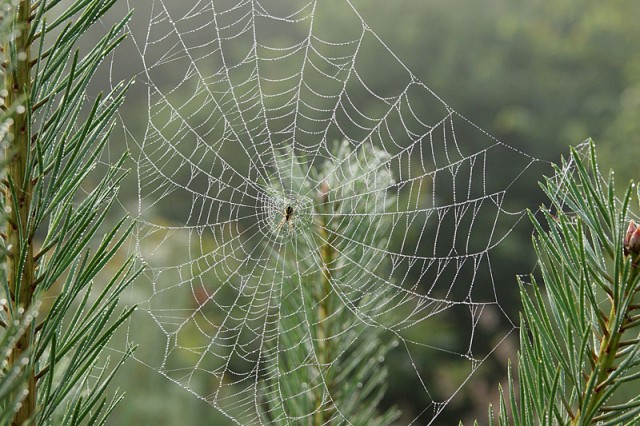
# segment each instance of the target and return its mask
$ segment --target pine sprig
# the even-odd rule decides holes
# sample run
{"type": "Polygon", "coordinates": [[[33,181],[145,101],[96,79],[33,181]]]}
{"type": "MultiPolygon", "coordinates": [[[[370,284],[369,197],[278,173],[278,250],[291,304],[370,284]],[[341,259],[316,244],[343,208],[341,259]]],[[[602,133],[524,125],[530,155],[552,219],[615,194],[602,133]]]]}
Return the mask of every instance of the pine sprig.
{"type": "MultiPolygon", "coordinates": [[[[91,99],[87,89],[99,66],[124,38],[124,29],[130,14],[118,22],[86,53],[76,48],[81,39],[109,9],[116,0],[77,0],[63,5],[60,0],[41,1],[32,5],[29,0],[21,0],[12,11],[16,28],[20,28],[20,35],[4,42],[4,52],[9,71],[4,74],[7,108],[16,110],[16,118],[9,129],[13,136],[6,151],[7,168],[2,205],[10,212],[2,247],[7,251],[7,278],[2,284],[8,307],[2,321],[9,326],[20,319],[19,314],[43,297],[51,300],[39,324],[31,323],[7,360],[10,372],[20,364],[25,372],[26,392],[14,390],[13,395],[22,402],[7,420],[17,425],[25,422],[65,424],[103,424],[122,395],[108,398],[106,389],[116,372],[134,348],[128,348],[112,366],[103,353],[115,332],[131,315],[133,308],[119,309],[119,297],[140,272],[134,269],[132,257],[121,261],[114,274],[108,270],[129,237],[131,228],[126,217],[110,228],[105,226],[124,174],[123,167],[126,155],[105,166],[96,184],[90,184],[108,143],[115,116],[130,83],[120,83],[107,93],[91,99]],[[48,16],[55,17],[49,25],[48,16]]],[[[0,413],[14,402],[0,400],[0,413]]]]}
{"type": "Polygon", "coordinates": [[[623,384],[639,381],[640,349],[638,311],[640,240],[630,209],[634,185],[629,185],[621,199],[616,198],[613,173],[604,178],[598,169],[595,147],[591,141],[583,150],[573,150],[570,159],[557,168],[554,178],[547,178],[542,187],[550,201],[550,207],[542,210],[542,221],[531,215],[536,233],[534,244],[543,285],[532,275],[530,285],[520,282],[523,306],[520,334],[521,345],[518,360],[518,390],[511,375],[509,381],[509,405],[505,401],[501,390],[499,424],[531,425],[536,424],[603,424],[607,425],[636,424],[640,413],[638,393],[626,394],[623,384]]]}
{"type": "Polygon", "coordinates": [[[276,166],[279,178],[273,182],[267,192],[281,195],[285,201],[277,204],[296,204],[295,195],[287,201],[288,194],[312,194],[313,199],[309,222],[302,216],[292,223],[293,229],[274,227],[275,231],[285,236],[274,250],[274,269],[280,275],[272,281],[282,283],[277,344],[268,360],[263,380],[262,418],[271,424],[344,424],[346,418],[351,424],[390,425],[398,418],[399,412],[394,407],[382,412],[378,405],[384,395],[388,373],[383,363],[385,356],[396,344],[395,339],[387,339],[382,322],[389,309],[387,305],[392,298],[392,289],[381,277],[385,275],[380,270],[388,266],[382,250],[375,249],[387,245],[391,225],[389,216],[370,214],[388,210],[396,200],[384,190],[394,183],[391,172],[381,166],[387,159],[385,153],[369,146],[362,146],[356,153],[346,143],[338,144],[332,151],[334,158],[314,168],[301,158],[293,158],[290,153],[279,156],[276,166]],[[318,188],[310,188],[311,181],[321,183],[318,188]]]}

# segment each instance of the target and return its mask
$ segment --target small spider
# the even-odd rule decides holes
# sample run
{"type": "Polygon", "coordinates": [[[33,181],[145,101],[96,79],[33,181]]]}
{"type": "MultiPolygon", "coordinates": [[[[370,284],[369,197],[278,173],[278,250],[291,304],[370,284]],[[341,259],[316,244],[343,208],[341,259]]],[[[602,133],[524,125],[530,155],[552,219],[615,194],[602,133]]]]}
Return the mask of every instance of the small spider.
{"type": "Polygon", "coordinates": [[[282,227],[285,223],[285,222],[288,223],[288,229],[290,233],[294,225],[293,224],[292,217],[294,213],[294,208],[290,205],[289,205],[285,208],[284,212],[284,216],[278,225],[276,229],[278,233],[282,227]]]}

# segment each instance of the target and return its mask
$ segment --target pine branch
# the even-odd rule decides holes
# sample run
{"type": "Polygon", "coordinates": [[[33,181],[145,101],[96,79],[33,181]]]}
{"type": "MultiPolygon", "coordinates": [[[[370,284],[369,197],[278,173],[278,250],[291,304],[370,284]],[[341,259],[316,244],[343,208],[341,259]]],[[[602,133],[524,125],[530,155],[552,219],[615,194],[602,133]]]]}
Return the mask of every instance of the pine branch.
{"type": "Polygon", "coordinates": [[[18,388],[14,390],[15,400],[22,400],[22,406],[8,419],[15,425],[31,422],[38,424],[58,424],[103,423],[121,397],[117,396],[108,404],[105,389],[133,348],[126,349],[120,361],[110,368],[103,358],[105,349],[117,330],[131,315],[133,308],[119,310],[118,305],[121,294],[138,274],[130,256],[112,275],[108,270],[129,237],[131,230],[127,217],[104,229],[124,174],[122,168],[126,155],[105,168],[92,189],[86,182],[96,169],[108,143],[116,111],[122,103],[129,84],[118,84],[108,93],[88,103],[87,88],[99,65],[120,43],[129,14],[119,22],[85,55],[76,48],[78,41],[111,6],[115,0],[76,0],[63,10],[56,10],[59,1],[46,1],[32,6],[28,0],[20,0],[13,19],[21,35],[4,42],[6,70],[4,81],[7,111],[15,111],[7,151],[7,170],[1,205],[9,212],[2,245],[7,251],[5,267],[8,272],[3,290],[8,301],[4,324],[11,325],[43,295],[53,301],[40,324],[30,323],[27,331],[21,334],[8,360],[10,369],[20,368],[25,371],[28,394],[23,399],[18,388]],[[46,25],[46,15],[56,16],[52,24],[46,25]],[[35,235],[44,235],[44,241],[35,241],[35,235]],[[47,36],[56,36],[50,45],[47,36]],[[41,249],[34,256],[36,243],[41,249]],[[58,26],[65,29],[52,32],[58,26]],[[95,241],[102,234],[102,241],[95,241]]]}
{"type": "Polygon", "coordinates": [[[385,188],[393,184],[392,174],[380,165],[387,161],[386,154],[366,145],[353,153],[347,144],[337,144],[333,151],[335,158],[310,170],[304,158],[291,158],[291,153],[282,154],[277,160],[278,176],[266,190],[273,204],[268,220],[275,236],[273,240],[274,270],[278,272],[273,282],[282,282],[277,341],[273,356],[269,358],[263,384],[262,414],[271,424],[285,424],[292,421],[316,425],[344,423],[347,419],[352,424],[386,425],[393,423],[399,413],[394,407],[381,413],[378,406],[386,388],[387,369],[380,363],[395,345],[393,339],[385,341],[382,323],[386,305],[391,299],[390,286],[382,277],[387,266],[382,252],[374,248],[386,245],[389,237],[390,216],[369,214],[387,209],[394,203],[393,197],[386,194],[385,188]],[[281,225],[283,214],[288,211],[288,205],[293,209],[290,226],[281,225]],[[323,184],[317,189],[307,187],[309,180],[302,177],[311,175],[323,184]],[[369,193],[368,197],[352,197],[360,193],[369,193]],[[309,200],[297,194],[312,194],[309,200]],[[300,271],[317,271],[303,276],[300,271]]]}
{"type": "Polygon", "coordinates": [[[621,384],[640,380],[637,370],[640,347],[634,313],[639,290],[640,231],[631,218],[630,203],[634,186],[630,184],[621,200],[615,196],[613,173],[606,178],[599,173],[594,145],[590,142],[583,152],[574,150],[569,161],[563,161],[554,178],[548,178],[543,186],[554,211],[542,209],[543,222],[531,215],[536,231],[534,245],[546,295],[533,275],[530,286],[520,281],[523,306],[518,372],[519,392],[515,391],[514,378],[510,378],[509,411],[501,393],[500,424],[635,424],[640,411],[636,396],[625,394],[621,384]]]}
{"type": "MultiPolygon", "coordinates": [[[[31,227],[29,218],[33,192],[32,183],[28,173],[28,164],[30,160],[30,117],[25,106],[29,104],[28,94],[31,90],[31,69],[30,65],[31,47],[29,41],[30,24],[29,20],[31,4],[29,0],[23,0],[18,3],[14,21],[17,27],[16,38],[9,38],[4,45],[7,72],[4,79],[5,103],[6,108],[16,110],[10,130],[12,136],[5,152],[7,160],[7,178],[8,184],[6,205],[9,209],[6,230],[6,245],[8,253],[6,263],[9,298],[8,322],[12,322],[19,316],[18,311],[25,309],[31,305],[35,292],[35,263],[33,257],[33,245],[31,227]]],[[[28,374],[26,395],[13,420],[13,424],[20,425],[30,420],[35,413],[36,397],[36,381],[31,366],[28,374]]],[[[31,350],[31,332],[22,334],[9,358],[9,364],[13,366],[18,365],[31,350]]]]}

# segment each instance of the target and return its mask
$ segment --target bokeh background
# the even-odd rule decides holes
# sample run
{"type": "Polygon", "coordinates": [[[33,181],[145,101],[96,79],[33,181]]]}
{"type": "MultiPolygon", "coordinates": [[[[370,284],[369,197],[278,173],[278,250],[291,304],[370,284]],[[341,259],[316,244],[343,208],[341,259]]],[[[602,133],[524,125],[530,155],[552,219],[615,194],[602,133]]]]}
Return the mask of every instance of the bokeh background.
{"type": "MultiPolygon", "coordinates": [[[[503,142],[543,160],[557,161],[568,149],[590,137],[596,141],[603,169],[614,168],[620,186],[638,175],[637,159],[640,155],[640,2],[632,0],[557,0],[550,2],[535,0],[351,0],[368,24],[415,75],[457,111],[503,142]]],[[[203,401],[159,375],[154,369],[131,360],[117,376],[117,386],[127,395],[110,419],[110,424],[171,425],[224,425],[232,423],[203,401]]],[[[479,371],[438,420],[436,424],[470,423],[474,417],[485,423],[488,403],[496,400],[499,382],[504,383],[508,358],[514,359],[517,342],[512,334],[496,351],[496,356],[479,371]]],[[[509,307],[511,318],[517,318],[518,305],[516,275],[532,272],[534,261],[529,227],[523,226],[515,229],[509,245],[492,259],[496,278],[504,290],[502,304],[509,307]]],[[[391,358],[389,390],[383,404],[396,405],[414,415],[425,407],[424,401],[415,399],[414,371],[391,358]]],[[[122,112],[129,119],[128,130],[134,134],[145,129],[146,91],[142,84],[132,89],[122,112]]],[[[151,359],[164,353],[164,335],[150,324],[139,349],[142,358],[151,359]]],[[[134,61],[120,61],[104,66],[104,73],[95,83],[96,88],[109,84],[109,79],[127,78],[137,72],[134,61]]],[[[431,365],[431,371],[423,371],[423,378],[446,384],[447,376],[441,373],[456,374],[456,365],[440,365],[437,359],[417,360],[420,365],[431,365]]],[[[534,190],[537,182],[531,181],[514,195],[522,206],[534,208],[544,201],[534,190]]],[[[121,202],[125,211],[136,203],[135,184],[123,185],[121,202]]],[[[115,137],[110,148],[112,155],[127,148],[124,138],[115,137]]],[[[119,0],[112,13],[113,17],[122,16],[131,5],[119,0]]],[[[342,10],[336,6],[333,26],[335,32],[342,28],[342,10]]],[[[186,240],[175,238],[175,257],[185,252],[186,240]]],[[[134,45],[125,43],[119,53],[133,55],[134,45]]],[[[133,30],[145,31],[134,15],[132,26],[133,30]]],[[[395,76],[391,73],[386,76],[391,87],[395,76]]],[[[499,322],[485,327],[508,327],[499,322]]],[[[152,0],[137,0],[141,5],[152,0]]],[[[167,224],[173,213],[167,212],[167,224]]]]}

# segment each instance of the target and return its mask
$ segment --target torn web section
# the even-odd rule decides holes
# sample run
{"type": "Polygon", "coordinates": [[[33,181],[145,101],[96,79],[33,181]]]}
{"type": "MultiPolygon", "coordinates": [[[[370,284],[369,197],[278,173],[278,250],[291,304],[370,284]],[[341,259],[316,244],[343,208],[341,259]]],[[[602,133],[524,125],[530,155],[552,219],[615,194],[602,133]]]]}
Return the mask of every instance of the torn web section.
{"type": "MultiPolygon", "coordinates": [[[[287,5],[256,1],[154,2],[146,4],[148,24],[137,25],[133,32],[143,66],[148,115],[144,137],[135,141],[138,198],[136,254],[147,267],[147,280],[139,282],[145,326],[159,328],[163,343],[146,363],[242,424],[294,423],[323,417],[339,423],[357,422],[358,411],[339,401],[335,382],[366,386],[367,382],[339,376],[342,361],[361,348],[365,339],[385,350],[370,352],[379,370],[391,369],[412,392],[400,423],[431,423],[506,333],[489,338],[489,325],[501,321],[514,328],[499,302],[500,286],[490,261],[523,216],[523,210],[508,202],[513,185],[535,160],[496,141],[456,113],[409,72],[345,2],[293,2],[287,5]],[[508,167],[495,161],[508,158],[508,167]]],[[[133,331],[130,338],[144,344],[151,336],[133,331]]]]}

